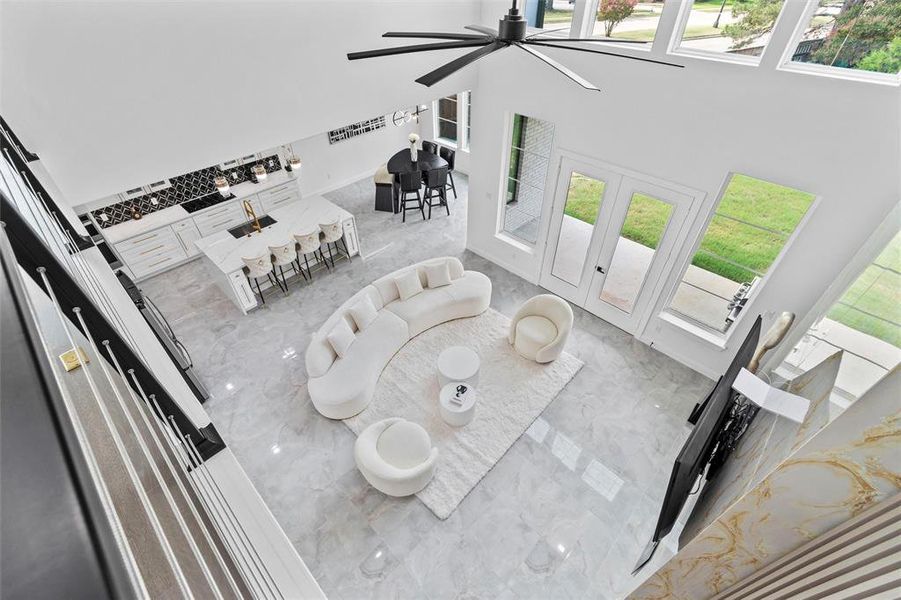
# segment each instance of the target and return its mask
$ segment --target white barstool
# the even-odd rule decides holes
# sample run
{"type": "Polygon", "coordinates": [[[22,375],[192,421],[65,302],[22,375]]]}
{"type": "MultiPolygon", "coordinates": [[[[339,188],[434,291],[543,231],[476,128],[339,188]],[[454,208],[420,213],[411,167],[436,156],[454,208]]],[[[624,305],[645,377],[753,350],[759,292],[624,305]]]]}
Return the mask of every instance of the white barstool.
{"type": "Polygon", "coordinates": [[[312,282],[312,273],[308,258],[309,254],[313,254],[315,260],[319,260],[321,256],[322,263],[328,268],[328,264],[325,259],[321,254],[320,243],[320,232],[317,230],[312,232],[301,234],[295,234],[296,248],[298,255],[298,265],[302,257],[308,277],[312,282]]]}
{"type": "Polygon", "coordinates": [[[256,285],[257,292],[263,304],[265,304],[265,300],[258,279],[267,278],[273,286],[276,286],[286,294],[286,290],[282,288],[281,284],[274,275],[273,261],[271,253],[267,253],[257,257],[248,258],[242,257],[245,266],[243,270],[252,286],[256,285]]]}
{"type": "Polygon", "coordinates": [[[279,246],[270,246],[269,249],[272,256],[272,261],[273,267],[278,269],[284,289],[287,290],[287,280],[283,270],[285,266],[289,266],[294,270],[295,274],[301,274],[305,280],[306,276],[301,268],[298,272],[298,257],[297,244],[293,241],[287,244],[279,246]]]}
{"type": "Polygon", "coordinates": [[[319,226],[323,234],[322,243],[324,243],[329,252],[329,258],[334,268],[334,260],[331,246],[335,245],[335,252],[340,252],[339,241],[344,248],[343,252],[349,261],[350,255],[343,237],[343,229],[340,219],[332,223],[320,224],[319,226]]]}

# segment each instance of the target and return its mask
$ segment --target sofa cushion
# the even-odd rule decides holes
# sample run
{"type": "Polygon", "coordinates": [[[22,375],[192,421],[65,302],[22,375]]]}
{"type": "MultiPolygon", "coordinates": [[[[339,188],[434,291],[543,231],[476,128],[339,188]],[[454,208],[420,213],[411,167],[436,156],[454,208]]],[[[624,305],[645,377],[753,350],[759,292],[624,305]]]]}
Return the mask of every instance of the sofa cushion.
{"type": "Polygon", "coordinates": [[[374,281],[372,285],[379,293],[381,300],[381,306],[377,305],[377,309],[398,299],[399,294],[393,279],[409,270],[417,270],[420,276],[421,283],[424,287],[428,284],[425,272],[426,266],[432,265],[444,262],[448,265],[451,280],[455,280],[464,276],[464,269],[462,264],[457,258],[451,257],[439,257],[441,258],[430,259],[414,266],[399,270],[374,281]]]}
{"type": "Polygon", "coordinates": [[[397,287],[400,300],[404,301],[422,292],[423,288],[418,272],[414,270],[410,270],[394,278],[394,281],[397,287]]]}
{"type": "Polygon", "coordinates": [[[355,340],[355,336],[353,331],[349,325],[345,320],[342,319],[337,321],[327,336],[327,340],[334,350],[338,358],[345,357],[349,349],[355,340]]]}
{"type": "Polygon", "coordinates": [[[418,466],[427,460],[431,452],[431,440],[425,429],[418,424],[408,421],[397,421],[386,428],[379,437],[376,446],[378,453],[383,460],[392,466],[403,469],[407,469],[418,466]]]}
{"type": "Polygon", "coordinates": [[[516,325],[515,346],[524,356],[530,357],[534,357],[540,349],[546,346],[556,338],[557,334],[557,329],[553,322],[542,316],[533,315],[522,318],[516,325]]]}
{"type": "Polygon", "coordinates": [[[484,311],[490,303],[491,287],[490,279],[480,273],[469,271],[450,285],[434,289],[427,289],[406,301],[398,300],[387,304],[385,308],[396,314],[408,324],[409,332],[411,338],[432,327],[450,320],[477,315],[484,311]]]}
{"type": "Polygon", "coordinates": [[[453,303],[453,297],[448,292],[450,285],[442,288],[424,290],[420,293],[406,300],[398,300],[387,305],[386,309],[394,313],[407,323],[411,338],[436,325],[452,319],[456,318],[453,303]]]}
{"type": "Polygon", "coordinates": [[[428,287],[431,288],[436,288],[445,286],[451,284],[451,279],[449,267],[446,261],[432,265],[426,265],[425,269],[428,287]]]}
{"type": "Polygon", "coordinates": [[[381,372],[393,356],[409,340],[407,324],[390,311],[381,310],[376,320],[363,331],[358,333],[351,349],[345,357],[336,359],[325,374],[308,379],[308,390],[314,405],[320,413],[330,418],[339,419],[349,418],[365,408],[371,398],[381,372]]]}
{"type": "Polygon", "coordinates": [[[313,336],[305,354],[305,361],[308,377],[319,377],[327,373],[337,356],[326,338],[336,322],[340,319],[346,320],[352,330],[356,331],[358,327],[349,314],[349,308],[354,306],[364,298],[369,298],[378,311],[383,307],[380,295],[374,286],[368,285],[349,299],[331,315],[313,336]]]}
{"type": "Polygon", "coordinates": [[[357,326],[358,330],[365,330],[367,326],[371,324],[378,316],[378,312],[369,296],[365,296],[353,306],[349,310],[350,315],[357,326]]]}

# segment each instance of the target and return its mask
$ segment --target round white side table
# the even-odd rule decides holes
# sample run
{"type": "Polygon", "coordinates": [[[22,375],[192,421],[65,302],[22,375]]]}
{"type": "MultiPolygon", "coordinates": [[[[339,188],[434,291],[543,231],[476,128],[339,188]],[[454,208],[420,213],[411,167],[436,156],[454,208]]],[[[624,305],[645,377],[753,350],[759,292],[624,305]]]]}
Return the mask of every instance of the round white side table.
{"type": "Polygon", "coordinates": [[[450,382],[465,382],[474,387],[478,386],[480,362],[479,355],[470,348],[459,346],[452,346],[442,351],[439,356],[437,362],[439,385],[443,387],[450,382]]]}
{"type": "Polygon", "coordinates": [[[439,409],[442,419],[448,424],[455,427],[461,427],[471,422],[475,415],[477,393],[474,387],[464,382],[454,381],[448,383],[442,387],[439,396],[439,409]],[[466,387],[465,391],[458,391],[461,386],[466,387]],[[459,404],[453,401],[456,398],[460,400],[459,404]]]}

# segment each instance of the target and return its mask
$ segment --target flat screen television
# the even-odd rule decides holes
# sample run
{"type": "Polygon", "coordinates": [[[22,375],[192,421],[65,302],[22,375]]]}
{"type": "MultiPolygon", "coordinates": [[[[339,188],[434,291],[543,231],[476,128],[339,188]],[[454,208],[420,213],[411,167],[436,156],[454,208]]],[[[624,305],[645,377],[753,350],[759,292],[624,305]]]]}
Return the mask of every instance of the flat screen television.
{"type": "Polygon", "coordinates": [[[694,427],[675,460],[654,533],[632,572],[637,572],[650,560],[660,540],[670,532],[678,517],[697,480],[710,460],[720,434],[731,410],[733,402],[732,386],[740,370],[748,365],[757,347],[760,335],[762,319],[759,315],[727,369],[701,404],[696,407],[689,419],[694,427]]]}

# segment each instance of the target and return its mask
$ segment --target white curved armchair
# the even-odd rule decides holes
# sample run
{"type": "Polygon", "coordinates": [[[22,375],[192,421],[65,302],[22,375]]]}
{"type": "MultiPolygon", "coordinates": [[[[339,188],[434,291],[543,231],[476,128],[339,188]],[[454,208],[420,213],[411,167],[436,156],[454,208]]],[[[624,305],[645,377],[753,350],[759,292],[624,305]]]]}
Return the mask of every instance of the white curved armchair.
{"type": "Polygon", "coordinates": [[[401,418],[390,418],[375,423],[366,428],[357,438],[354,449],[355,460],[358,468],[366,480],[374,487],[385,494],[398,497],[411,495],[423,489],[430,481],[433,476],[438,455],[438,449],[431,446],[431,440],[425,429],[418,425],[401,418]]]}
{"type": "Polygon", "coordinates": [[[572,328],[574,319],[572,309],[566,301],[554,295],[544,294],[529,299],[519,308],[510,325],[509,341],[522,356],[540,363],[548,363],[558,358],[561,354],[572,328]]]}

